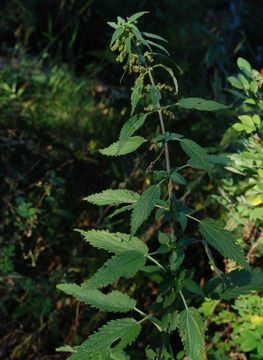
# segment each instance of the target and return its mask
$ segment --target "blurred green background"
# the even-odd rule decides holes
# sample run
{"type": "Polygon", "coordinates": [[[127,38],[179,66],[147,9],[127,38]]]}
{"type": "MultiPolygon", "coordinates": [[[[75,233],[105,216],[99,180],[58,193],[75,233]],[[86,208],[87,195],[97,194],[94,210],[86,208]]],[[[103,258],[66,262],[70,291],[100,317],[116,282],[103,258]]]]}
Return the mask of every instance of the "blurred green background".
{"type": "MultiPolygon", "coordinates": [[[[2,0],[0,7],[0,168],[1,215],[0,236],[0,359],[66,359],[64,355],[55,352],[55,348],[65,343],[77,344],[101,324],[106,315],[79,304],[73,299],[65,296],[55,289],[56,284],[64,280],[81,282],[103,262],[102,256],[85,244],[72,229],[79,228],[110,226],[104,212],[89,206],[82,201],[83,196],[123,183],[141,190],[145,185],[144,172],[149,162],[149,153],[145,152],[142,159],[136,155],[130,156],[127,161],[103,158],[98,152],[99,148],[109,145],[116,137],[124,119],[129,112],[129,89],[132,79],[125,79],[120,83],[121,71],[109,49],[111,30],[106,23],[120,16],[125,17],[137,11],[149,10],[150,14],[144,17],[143,26],[145,30],[155,32],[166,38],[172,58],[183,70],[183,75],[177,73],[180,87],[180,95],[204,97],[228,103],[232,101],[227,88],[226,77],[235,72],[235,63],[238,56],[245,57],[257,70],[263,66],[263,44],[262,40],[263,0],[183,0],[142,1],[126,0],[2,0]]],[[[220,140],[233,120],[230,115],[219,115],[179,113],[168,126],[193,138],[203,145],[213,148],[220,140]]],[[[216,181],[210,183],[201,176],[190,184],[192,189],[199,185],[198,192],[193,191],[189,202],[204,209],[208,202],[216,213],[219,205],[209,196],[217,189],[216,181]]],[[[135,292],[142,303],[149,300],[141,294],[148,279],[137,278],[135,292]]],[[[195,259],[202,267],[201,275],[206,279],[210,270],[203,265],[202,254],[197,254],[195,259]]],[[[128,226],[118,219],[115,223],[125,230],[128,226]]],[[[144,130],[149,134],[155,132],[153,128],[144,130]]],[[[181,154],[174,154],[175,160],[181,154]]],[[[149,337],[146,328],[144,336],[149,337]]]]}

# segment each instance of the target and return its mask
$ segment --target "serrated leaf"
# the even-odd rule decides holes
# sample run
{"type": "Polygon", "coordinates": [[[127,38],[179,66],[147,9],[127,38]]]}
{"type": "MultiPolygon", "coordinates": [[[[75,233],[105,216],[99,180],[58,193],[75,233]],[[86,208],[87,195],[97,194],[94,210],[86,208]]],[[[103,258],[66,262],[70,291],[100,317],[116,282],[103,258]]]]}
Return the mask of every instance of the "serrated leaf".
{"type": "Polygon", "coordinates": [[[172,181],[178,184],[184,185],[188,184],[187,183],[185,179],[180,173],[175,170],[172,170],[170,177],[172,181]]]}
{"type": "Polygon", "coordinates": [[[209,157],[205,150],[198,144],[192,140],[188,139],[183,139],[179,141],[182,148],[185,152],[190,158],[190,159],[188,163],[189,165],[195,168],[202,169],[209,171],[214,167],[214,165],[209,159],[209,157]]]}
{"type": "Polygon", "coordinates": [[[133,114],[141,97],[141,93],[143,88],[144,82],[144,78],[145,77],[141,76],[137,78],[131,94],[131,107],[132,105],[131,115],[133,114]]]}
{"type": "Polygon", "coordinates": [[[213,299],[220,299],[229,300],[237,297],[240,295],[244,295],[248,294],[252,291],[263,291],[263,270],[260,268],[256,268],[249,271],[245,269],[237,270],[232,271],[228,274],[216,277],[207,282],[204,289],[206,296],[210,297],[213,299]]]}
{"type": "Polygon", "coordinates": [[[110,312],[126,312],[132,310],[136,305],[136,301],[128,296],[127,294],[124,294],[118,291],[113,291],[108,294],[104,294],[100,291],[96,289],[90,289],[83,287],[77,285],[77,284],[72,283],[70,284],[61,284],[57,285],[57,288],[67,294],[74,296],[78,300],[98,309],[110,312]]]}
{"type": "Polygon", "coordinates": [[[193,308],[188,308],[179,314],[179,332],[187,355],[189,360],[206,360],[205,347],[204,324],[203,319],[197,309],[193,308]]]}
{"type": "Polygon", "coordinates": [[[140,198],[135,205],[133,211],[132,210],[131,223],[131,232],[134,234],[147,219],[150,215],[155,206],[160,198],[160,187],[155,185],[151,185],[147,190],[143,192],[140,198]]]}
{"type": "Polygon", "coordinates": [[[159,102],[161,99],[161,94],[159,90],[155,85],[151,85],[150,87],[150,91],[151,101],[153,105],[154,109],[158,108],[159,102]]]}
{"type": "Polygon", "coordinates": [[[125,252],[122,252],[112,257],[108,260],[104,264],[91,278],[86,281],[84,286],[90,288],[100,288],[108,285],[113,283],[122,277],[126,278],[130,278],[134,276],[137,272],[141,270],[145,264],[146,258],[141,252],[135,251],[129,251],[125,252]]]}
{"type": "Polygon", "coordinates": [[[88,231],[78,230],[83,236],[85,241],[86,241],[93,246],[97,248],[105,250],[112,253],[119,254],[123,252],[131,251],[135,251],[139,253],[143,256],[147,255],[148,249],[147,245],[143,241],[136,237],[127,234],[116,232],[118,233],[111,233],[106,230],[93,230],[88,231]]]}
{"type": "Polygon", "coordinates": [[[118,205],[124,203],[130,203],[130,204],[134,203],[139,199],[140,195],[136,192],[124,189],[118,189],[114,190],[112,189],[108,189],[99,193],[93,194],[85,198],[84,199],[84,200],[96,205],[102,206],[105,205],[118,205]]]}
{"type": "Polygon", "coordinates": [[[241,248],[236,244],[235,239],[232,234],[223,228],[215,221],[211,219],[205,219],[200,222],[199,227],[200,232],[208,243],[220,252],[223,256],[227,257],[232,260],[239,264],[243,265],[245,267],[249,267],[249,266],[241,248]]]}
{"type": "Polygon", "coordinates": [[[141,113],[133,116],[125,123],[121,130],[119,138],[119,152],[129,137],[131,137],[138,129],[142,127],[145,121],[147,116],[146,114],[141,114],[141,113]]]}
{"type": "Polygon", "coordinates": [[[177,105],[183,108],[188,109],[194,109],[204,111],[212,111],[221,110],[229,108],[229,106],[224,105],[212,100],[207,100],[200,98],[191,97],[189,98],[183,98],[178,101],[177,105]]]}
{"type": "Polygon", "coordinates": [[[142,137],[138,136],[135,136],[128,138],[124,144],[120,144],[120,140],[114,143],[108,147],[100,150],[101,154],[109,156],[118,156],[125,155],[132,152],[136,150],[147,140],[142,137]]]}
{"type": "Polygon", "coordinates": [[[131,318],[123,318],[125,319],[112,320],[102,327],[97,332],[90,336],[87,340],[77,347],[77,352],[70,356],[69,360],[108,360],[110,355],[112,351],[116,350],[118,351],[122,350],[132,343],[136,339],[139,334],[141,330],[141,325],[135,320],[131,318]],[[116,346],[112,347],[117,341],[119,341],[116,346]]]}

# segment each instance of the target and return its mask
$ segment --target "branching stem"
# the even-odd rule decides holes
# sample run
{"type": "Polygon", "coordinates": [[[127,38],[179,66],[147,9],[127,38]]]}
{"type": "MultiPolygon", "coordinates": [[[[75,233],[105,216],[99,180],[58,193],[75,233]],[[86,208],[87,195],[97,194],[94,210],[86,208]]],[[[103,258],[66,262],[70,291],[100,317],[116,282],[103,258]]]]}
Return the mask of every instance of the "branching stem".
{"type": "Polygon", "coordinates": [[[160,268],[164,271],[166,271],[164,267],[155,259],[151,256],[149,255],[148,254],[147,258],[154,263],[160,268]]]}
{"type": "Polygon", "coordinates": [[[188,306],[185,299],[183,294],[181,290],[180,289],[179,293],[181,297],[184,304],[186,310],[188,310],[188,306]]]}

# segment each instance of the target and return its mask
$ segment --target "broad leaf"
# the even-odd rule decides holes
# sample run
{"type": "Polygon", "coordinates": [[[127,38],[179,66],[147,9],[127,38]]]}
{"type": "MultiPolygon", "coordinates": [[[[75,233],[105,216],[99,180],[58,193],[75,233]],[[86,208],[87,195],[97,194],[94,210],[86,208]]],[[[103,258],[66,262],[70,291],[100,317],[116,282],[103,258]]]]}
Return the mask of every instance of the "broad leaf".
{"type": "Polygon", "coordinates": [[[182,139],[181,141],[180,139],[180,144],[185,153],[191,158],[188,162],[189,165],[195,168],[201,169],[209,171],[214,167],[214,165],[210,160],[208,155],[205,150],[202,147],[192,140],[188,139],[182,139]]]}
{"type": "Polygon", "coordinates": [[[147,255],[148,249],[147,245],[143,241],[136,237],[127,234],[121,233],[111,233],[106,230],[93,230],[88,231],[78,230],[84,237],[85,241],[86,241],[93,246],[100,249],[103,249],[109,252],[117,254],[124,252],[130,251],[134,252],[135,251],[139,253],[143,256],[147,255]]]}
{"type": "Polygon", "coordinates": [[[83,199],[93,204],[101,206],[102,205],[118,205],[124,203],[130,203],[130,204],[134,203],[139,199],[140,195],[132,191],[124,189],[119,189],[115,190],[109,189],[103,191],[99,193],[93,194],[83,199]]]}
{"type": "Polygon", "coordinates": [[[259,208],[252,209],[249,214],[250,219],[255,220],[262,220],[263,218],[263,207],[259,207],[259,208]]]}
{"type": "Polygon", "coordinates": [[[228,77],[227,79],[232,86],[240,90],[243,89],[243,85],[242,84],[236,77],[232,76],[228,77]]]}
{"type": "Polygon", "coordinates": [[[205,347],[204,324],[203,319],[197,309],[193,308],[188,308],[179,314],[179,332],[187,355],[189,360],[206,360],[205,347]]]}
{"type": "Polygon", "coordinates": [[[136,306],[136,301],[128,296],[127,294],[124,294],[118,291],[114,291],[108,294],[107,295],[96,289],[90,289],[76,285],[78,284],[61,284],[57,285],[57,288],[67,294],[72,295],[78,300],[98,309],[110,312],[126,312],[131,310],[136,306]]]}
{"type": "Polygon", "coordinates": [[[134,276],[137,272],[141,270],[145,264],[146,258],[141,252],[135,251],[129,251],[125,252],[122,252],[114,256],[108,260],[106,262],[93,276],[84,283],[84,286],[90,288],[98,288],[106,286],[113,283],[122,277],[126,278],[130,278],[134,276]]]}
{"type": "Polygon", "coordinates": [[[244,72],[246,76],[252,77],[252,70],[251,66],[248,62],[248,61],[243,58],[239,57],[237,61],[237,64],[240,70],[244,72]]]}
{"type": "Polygon", "coordinates": [[[110,354],[116,350],[122,350],[135,341],[141,330],[141,325],[135,320],[131,318],[123,318],[125,319],[112,320],[102,327],[97,332],[90,336],[87,340],[77,347],[76,353],[72,354],[69,359],[72,360],[93,360],[98,359],[105,360],[110,359],[110,354]],[[115,342],[118,344],[114,346],[115,342]]]}
{"type": "Polygon", "coordinates": [[[219,276],[214,278],[207,282],[204,289],[206,296],[210,297],[213,299],[220,299],[229,300],[237,297],[240,295],[244,295],[248,294],[252,291],[263,291],[263,270],[260,268],[256,268],[249,271],[245,269],[235,270],[231,272],[226,275],[219,276]]]}
{"type": "Polygon", "coordinates": [[[191,97],[189,98],[183,98],[178,101],[177,105],[183,108],[188,109],[194,109],[204,111],[212,111],[221,110],[229,108],[229,106],[224,105],[212,100],[207,100],[199,98],[191,97]]]}
{"type": "Polygon", "coordinates": [[[140,198],[135,205],[134,208],[132,212],[131,221],[131,232],[134,234],[140,227],[149,216],[160,198],[160,187],[155,185],[151,185],[145,192],[144,191],[140,198]]]}
{"type": "Polygon", "coordinates": [[[231,233],[224,229],[215,221],[211,219],[205,219],[200,222],[199,227],[201,233],[207,242],[221,253],[222,255],[231,259],[237,263],[242,265],[245,267],[249,266],[241,248],[236,244],[235,239],[231,233]]]}
{"type": "Polygon", "coordinates": [[[170,177],[171,178],[173,182],[178,183],[176,184],[186,185],[187,183],[185,179],[180,173],[175,170],[172,170],[170,177]]]}
{"type": "Polygon", "coordinates": [[[146,119],[147,114],[137,114],[133,116],[132,116],[124,125],[121,130],[119,138],[119,152],[129,137],[131,137],[144,123],[146,119]]]}
{"type": "Polygon", "coordinates": [[[121,144],[119,140],[108,147],[101,150],[100,149],[101,154],[109,156],[118,156],[125,155],[132,152],[136,150],[146,141],[143,137],[138,136],[135,136],[128,138],[124,144],[121,144]]]}

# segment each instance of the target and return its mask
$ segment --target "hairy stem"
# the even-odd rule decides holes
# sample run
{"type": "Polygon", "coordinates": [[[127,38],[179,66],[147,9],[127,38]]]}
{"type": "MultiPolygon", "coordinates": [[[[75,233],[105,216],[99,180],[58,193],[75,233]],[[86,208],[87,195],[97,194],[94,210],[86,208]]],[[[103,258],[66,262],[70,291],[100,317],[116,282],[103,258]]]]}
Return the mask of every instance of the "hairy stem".
{"type": "MultiPolygon", "coordinates": [[[[168,174],[170,174],[171,168],[170,161],[170,157],[168,143],[169,142],[165,141],[164,148],[165,152],[165,156],[166,168],[168,174]]],[[[160,110],[161,104],[160,106],[160,102],[158,102],[157,105],[159,109],[158,111],[158,115],[160,123],[162,133],[164,136],[166,132],[162,110],[160,110]]],[[[169,178],[168,185],[168,200],[169,208],[171,207],[172,189],[172,182],[171,178],[169,178]]],[[[152,86],[155,86],[155,82],[152,73],[152,72],[148,67],[148,73],[152,86]]],[[[171,221],[171,239],[173,243],[175,240],[174,228],[172,220],[171,221]]]]}
{"type": "Polygon", "coordinates": [[[188,310],[188,306],[185,299],[183,294],[181,290],[180,289],[179,293],[181,297],[184,304],[186,310],[188,310]]]}

